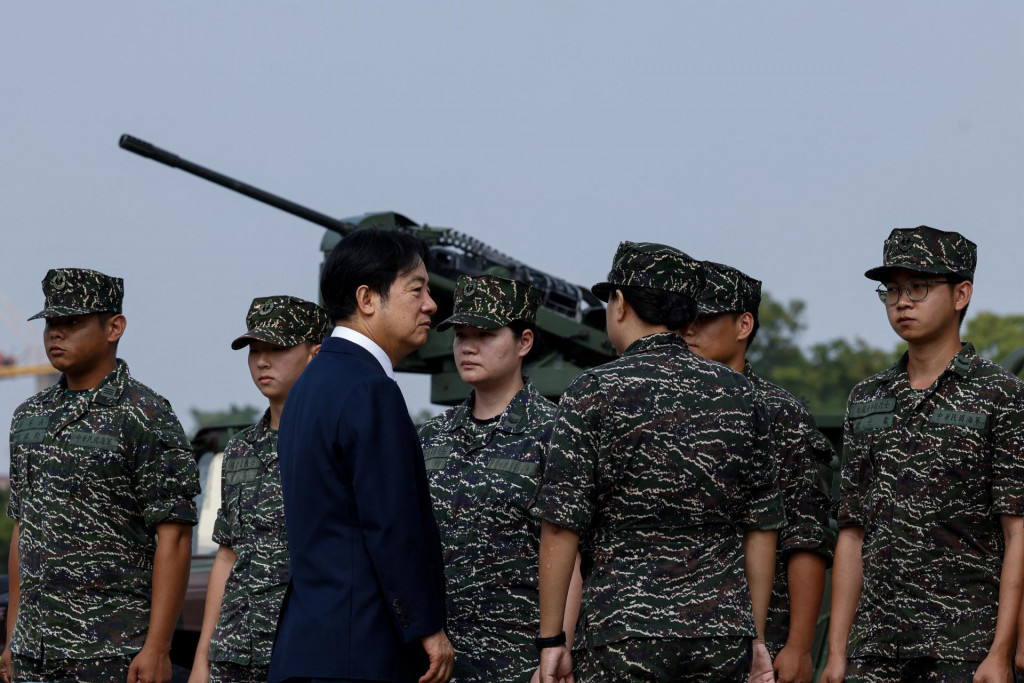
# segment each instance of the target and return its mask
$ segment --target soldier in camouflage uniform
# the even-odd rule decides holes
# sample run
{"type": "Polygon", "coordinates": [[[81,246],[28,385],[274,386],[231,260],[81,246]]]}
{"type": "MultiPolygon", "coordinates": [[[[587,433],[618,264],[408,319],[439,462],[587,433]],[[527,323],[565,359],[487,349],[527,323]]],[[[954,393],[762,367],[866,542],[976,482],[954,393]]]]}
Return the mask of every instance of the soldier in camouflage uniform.
{"type": "MultiPolygon", "coordinates": [[[[620,243],[608,280],[591,288],[607,304],[608,335],[621,358],[584,372],[566,388],[556,416],[546,466],[534,510],[543,521],[540,558],[541,682],[552,683],[572,669],[572,660],[558,633],[573,558],[579,546],[584,584],[580,617],[583,642],[577,656],[577,681],[746,681],[753,642],[763,631],[775,562],[776,529],[783,525],[777,470],[769,444],[767,420],[756,407],[753,386],[741,375],[690,352],[679,333],[695,316],[704,278],[700,263],[675,249],[655,243],[620,243]]],[[[770,659],[761,640],[756,647],[755,680],[772,680],[770,659]]]]}
{"type": "Polygon", "coordinates": [[[46,308],[32,318],[46,318],[43,339],[49,362],[63,374],[58,383],[27,400],[14,413],[10,437],[11,491],[8,515],[15,520],[11,549],[9,632],[11,637],[2,659],[2,679],[18,681],[169,681],[172,672],[169,656],[172,634],[183,602],[191,551],[191,529],[197,519],[193,498],[199,493],[198,472],[180,423],[166,400],[131,377],[126,364],[115,355],[124,328],[122,280],[92,270],[65,268],[50,270],[43,281],[46,308]]]}
{"type": "Polygon", "coordinates": [[[840,529],[834,562],[829,659],[821,681],[935,681],[1009,681],[1024,563],[1024,460],[1024,383],[995,364],[979,357],[971,344],[960,342],[959,327],[972,295],[977,246],[959,234],[922,227],[893,230],[883,248],[884,265],[867,271],[867,278],[881,282],[878,291],[893,329],[909,348],[896,365],[861,382],[851,392],[845,421],[841,495],[837,517],[840,529]]]}
{"type": "Polygon", "coordinates": [[[522,282],[487,275],[460,278],[455,291],[453,315],[436,326],[439,331],[455,326],[454,355],[461,378],[475,388],[464,402],[422,425],[420,432],[434,512],[440,528],[447,585],[448,634],[456,651],[452,682],[527,683],[536,669],[535,630],[539,620],[536,571],[541,523],[528,511],[538,483],[555,408],[522,373],[523,362],[534,344],[533,326],[542,295],[539,290],[522,282]]]}
{"type": "Polygon", "coordinates": [[[248,346],[248,364],[253,381],[270,404],[260,421],[232,438],[225,449],[222,467],[222,495],[213,537],[220,544],[209,579],[204,621],[189,683],[263,683],[268,679],[271,648],[286,587],[289,561],[277,449],[277,431],[287,394],[332,328],[324,309],[311,302],[291,296],[255,297],[246,316],[247,333],[231,342],[234,350],[248,346]]]}
{"type": "Polygon", "coordinates": [[[699,303],[700,316],[687,328],[684,338],[694,353],[726,365],[747,377],[754,387],[757,401],[769,416],[771,441],[779,469],[779,480],[787,523],[779,532],[778,553],[772,597],[769,607],[766,639],[779,682],[799,681],[810,683],[813,673],[811,650],[824,589],[826,568],[834,551],[835,534],[829,523],[830,492],[823,473],[830,465],[834,454],[831,444],[817,428],[808,410],[790,393],[755,374],[746,358],[747,349],[756,335],[762,283],[729,266],[705,261],[703,265],[707,282],[699,303]]]}

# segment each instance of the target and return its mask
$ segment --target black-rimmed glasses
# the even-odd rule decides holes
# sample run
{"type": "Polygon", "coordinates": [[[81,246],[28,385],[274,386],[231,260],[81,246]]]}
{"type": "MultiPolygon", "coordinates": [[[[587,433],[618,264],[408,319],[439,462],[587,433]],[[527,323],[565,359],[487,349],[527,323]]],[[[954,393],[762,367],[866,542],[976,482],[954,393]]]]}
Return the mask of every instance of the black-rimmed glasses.
{"type": "Polygon", "coordinates": [[[936,285],[945,285],[952,284],[947,280],[910,279],[901,286],[895,283],[882,284],[876,290],[879,300],[887,305],[894,305],[898,303],[901,293],[905,293],[910,301],[918,302],[923,300],[927,297],[930,287],[936,285]]]}

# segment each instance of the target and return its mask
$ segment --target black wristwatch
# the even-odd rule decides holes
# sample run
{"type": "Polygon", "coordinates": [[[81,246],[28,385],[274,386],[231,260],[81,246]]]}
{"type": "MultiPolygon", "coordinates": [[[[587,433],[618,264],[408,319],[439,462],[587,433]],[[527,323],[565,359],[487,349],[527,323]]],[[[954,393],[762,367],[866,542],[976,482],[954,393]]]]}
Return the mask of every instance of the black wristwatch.
{"type": "Polygon", "coordinates": [[[534,644],[537,650],[540,651],[547,648],[558,647],[563,645],[567,642],[564,630],[557,635],[549,637],[541,637],[538,631],[536,638],[535,636],[534,644]]]}

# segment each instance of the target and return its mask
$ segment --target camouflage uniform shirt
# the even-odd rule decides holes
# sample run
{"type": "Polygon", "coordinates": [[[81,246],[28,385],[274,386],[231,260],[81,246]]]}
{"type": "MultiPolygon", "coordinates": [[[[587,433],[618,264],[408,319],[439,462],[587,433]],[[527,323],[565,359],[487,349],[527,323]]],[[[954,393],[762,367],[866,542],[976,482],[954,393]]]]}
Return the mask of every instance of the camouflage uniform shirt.
{"type": "Polygon", "coordinates": [[[628,638],[755,637],[755,629],[744,571],[741,530],[780,528],[784,521],[766,420],[755,404],[750,381],[722,365],[693,355],[679,334],[663,333],[637,339],[618,359],[583,373],[568,387],[560,403],[550,443],[546,470],[534,509],[541,518],[579,533],[584,587],[580,621],[587,648],[628,638]]]}
{"type": "Polygon", "coordinates": [[[549,437],[556,406],[540,395],[529,380],[497,419],[480,424],[471,418],[475,393],[462,404],[427,422],[420,430],[434,511],[441,532],[447,588],[448,634],[457,653],[452,681],[529,681],[538,661],[533,641],[539,621],[537,571],[540,523],[529,512],[543,465],[544,448],[549,437]]]}
{"type": "Polygon", "coordinates": [[[787,573],[787,562],[792,552],[803,551],[818,553],[830,562],[834,551],[835,532],[830,525],[829,515],[831,495],[824,473],[831,465],[834,452],[830,442],[817,428],[813,418],[803,404],[782,388],[756,375],[748,362],[743,373],[753,384],[757,400],[770,420],[770,439],[779,469],[779,483],[787,524],[778,531],[778,557],[766,631],[766,640],[773,657],[781,650],[788,638],[790,609],[787,573]]]}
{"type": "Polygon", "coordinates": [[[91,391],[67,391],[64,379],[23,403],[14,414],[11,432],[11,496],[7,515],[19,522],[20,602],[10,648],[16,655],[37,659],[90,659],[119,657],[141,650],[148,630],[156,525],[165,522],[196,523],[195,496],[199,493],[198,472],[187,440],[169,402],[129,376],[127,364],[119,360],[116,369],[91,391]]]}
{"type": "Polygon", "coordinates": [[[222,468],[222,496],[213,535],[214,542],[234,550],[237,558],[226,581],[220,615],[210,643],[210,660],[256,666],[269,665],[273,641],[287,583],[289,561],[277,445],[277,431],[270,428],[269,409],[259,422],[233,437],[225,449],[222,468]]]}
{"type": "Polygon", "coordinates": [[[845,423],[841,497],[837,518],[840,527],[863,526],[863,586],[850,637],[849,656],[900,658],[925,657],[979,661],[986,656],[995,632],[1004,545],[999,515],[1022,515],[1024,506],[1024,382],[976,354],[972,345],[966,343],[935,383],[921,392],[910,387],[905,356],[897,364],[857,385],[851,393],[845,423]]]}

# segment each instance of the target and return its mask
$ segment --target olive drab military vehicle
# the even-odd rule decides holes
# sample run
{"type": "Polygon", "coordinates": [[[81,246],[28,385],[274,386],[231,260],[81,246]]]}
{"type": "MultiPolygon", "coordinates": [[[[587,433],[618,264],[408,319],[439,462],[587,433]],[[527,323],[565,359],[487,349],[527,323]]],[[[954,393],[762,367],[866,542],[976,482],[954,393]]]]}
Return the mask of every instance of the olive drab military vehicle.
{"type": "MultiPolygon", "coordinates": [[[[493,274],[528,282],[543,292],[544,296],[537,320],[541,353],[527,365],[526,371],[542,394],[557,401],[565,387],[583,370],[612,359],[615,354],[604,330],[603,305],[588,289],[529,266],[464,233],[452,229],[421,225],[401,214],[391,211],[365,214],[345,219],[336,219],[206,168],[129,135],[122,135],[119,143],[122,148],[198,176],[327,228],[321,244],[325,257],[345,234],[370,227],[407,231],[423,239],[430,247],[430,263],[426,264],[430,275],[431,294],[439,307],[435,319],[442,320],[451,314],[456,281],[460,275],[493,274]]],[[[454,331],[431,332],[425,346],[402,361],[396,370],[431,375],[431,402],[454,406],[464,399],[470,389],[459,377],[451,351],[454,331]]]]}

